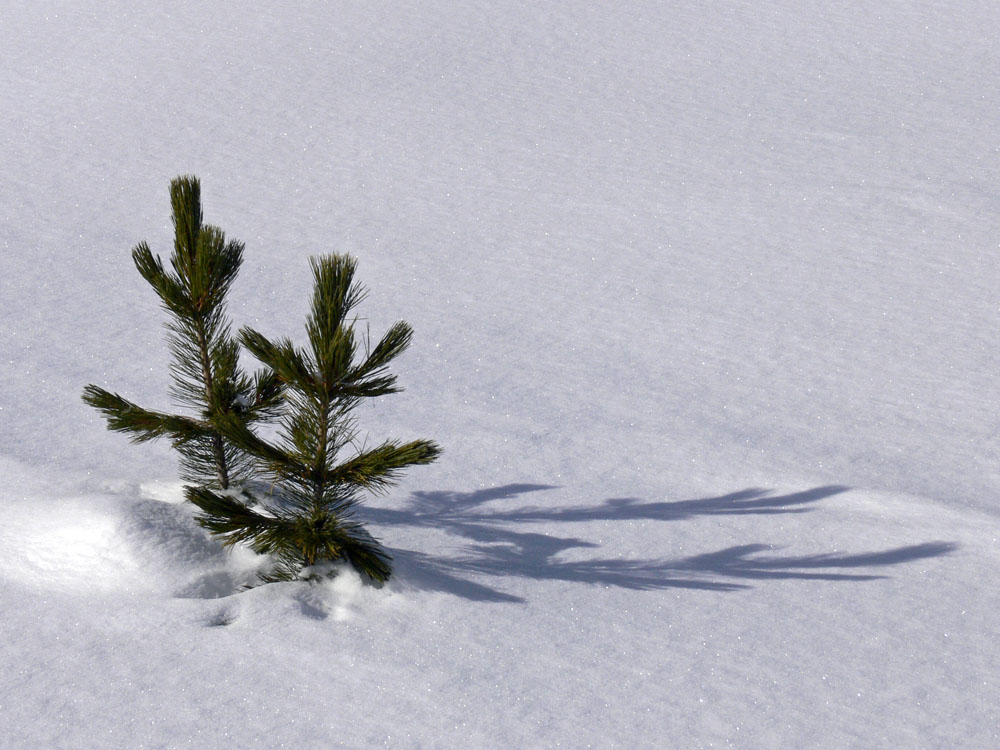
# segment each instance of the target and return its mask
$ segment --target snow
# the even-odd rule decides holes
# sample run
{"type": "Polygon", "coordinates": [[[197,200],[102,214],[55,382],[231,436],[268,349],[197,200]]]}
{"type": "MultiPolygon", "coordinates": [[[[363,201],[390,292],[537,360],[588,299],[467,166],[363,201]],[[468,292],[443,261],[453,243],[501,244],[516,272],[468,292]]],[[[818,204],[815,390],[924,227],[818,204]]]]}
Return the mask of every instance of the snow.
{"type": "Polygon", "coordinates": [[[0,508],[0,743],[4,748],[155,747],[983,748],[999,746],[1000,474],[998,240],[1000,6],[983,0],[843,5],[797,0],[715,3],[386,3],[259,6],[178,2],[166,9],[80,0],[10,6],[0,19],[0,157],[0,508]],[[447,451],[437,464],[412,469],[395,492],[368,502],[363,517],[394,554],[397,572],[385,588],[366,587],[349,569],[322,586],[288,582],[242,591],[261,563],[250,551],[226,552],[193,523],[167,444],[130,445],[79,399],[91,381],[151,408],[169,408],[167,354],[157,300],[130,264],[129,249],[142,239],[164,256],[170,248],[168,180],[186,172],[201,177],[206,218],[248,246],[230,306],[235,323],[302,340],[311,254],[350,251],[371,294],[361,310],[375,334],[401,317],[415,327],[415,343],[394,369],[406,391],[365,406],[358,417],[374,439],[430,437],[447,451]]]}

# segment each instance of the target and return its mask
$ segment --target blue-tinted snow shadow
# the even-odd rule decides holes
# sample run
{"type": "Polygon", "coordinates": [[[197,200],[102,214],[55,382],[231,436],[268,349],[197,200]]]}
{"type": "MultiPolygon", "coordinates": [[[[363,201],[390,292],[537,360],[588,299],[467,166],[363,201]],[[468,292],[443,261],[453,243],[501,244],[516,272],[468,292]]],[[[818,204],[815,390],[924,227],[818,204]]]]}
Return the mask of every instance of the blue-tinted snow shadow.
{"type": "Polygon", "coordinates": [[[494,502],[552,489],[551,485],[515,484],[471,492],[416,492],[403,509],[365,508],[365,518],[381,525],[436,528],[469,541],[456,556],[394,549],[398,577],[419,588],[439,590],[476,601],[521,602],[525,600],[482,582],[482,575],[576,582],[638,590],[682,588],[728,592],[749,588],[748,580],[803,579],[838,581],[867,581],[886,577],[868,572],[848,572],[844,569],[888,566],[948,554],[958,547],[953,543],[937,541],[868,553],[783,556],[773,554],[776,548],[766,544],[737,545],[711,553],[671,559],[629,559],[598,557],[569,561],[556,559],[559,554],[570,549],[597,549],[600,545],[585,539],[524,531],[523,525],[533,523],[648,520],[673,521],[708,515],[734,515],[799,513],[811,510],[809,506],[848,489],[840,486],[820,487],[779,496],[762,489],[751,489],[716,497],[679,501],[647,502],[632,498],[611,498],[597,505],[547,508],[522,504],[514,508],[497,507],[494,502]]]}

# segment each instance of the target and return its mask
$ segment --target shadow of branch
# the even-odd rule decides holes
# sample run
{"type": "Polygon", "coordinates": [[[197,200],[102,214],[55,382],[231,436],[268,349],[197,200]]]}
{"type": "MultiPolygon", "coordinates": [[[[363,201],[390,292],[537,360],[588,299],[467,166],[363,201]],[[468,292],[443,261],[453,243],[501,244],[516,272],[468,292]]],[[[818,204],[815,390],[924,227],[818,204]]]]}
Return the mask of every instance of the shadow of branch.
{"type": "Polygon", "coordinates": [[[397,524],[463,530],[469,525],[482,524],[538,522],[573,522],[629,520],[682,520],[698,516],[797,513],[810,511],[807,505],[846,491],[847,487],[837,485],[820,487],[796,493],[773,495],[766,489],[752,488],[716,497],[677,501],[646,502],[635,498],[610,498],[597,505],[561,507],[553,509],[534,506],[524,506],[511,510],[483,509],[485,503],[556,488],[552,485],[530,484],[512,484],[504,486],[465,493],[443,491],[413,493],[403,509],[366,508],[366,516],[379,523],[390,525],[397,524]]]}
{"type": "Polygon", "coordinates": [[[867,581],[886,577],[872,572],[848,572],[844,569],[882,567],[943,555],[954,551],[958,545],[939,541],[867,553],[776,556],[769,544],[747,544],[678,559],[641,559],[595,558],[568,561],[558,557],[568,550],[599,547],[588,540],[509,528],[511,524],[632,520],[679,520],[702,515],[736,515],[805,512],[809,504],[845,491],[846,487],[832,486],[777,496],[761,489],[751,489],[712,498],[671,502],[645,502],[630,498],[612,498],[598,505],[555,508],[523,507],[513,509],[487,508],[486,503],[550,489],[550,485],[515,484],[468,493],[444,492],[415,492],[405,508],[397,510],[369,508],[365,515],[377,523],[438,528],[469,541],[456,556],[440,556],[408,550],[393,550],[401,582],[423,589],[440,590],[475,601],[524,602],[521,598],[482,583],[481,576],[574,582],[637,590],[680,588],[728,592],[748,588],[747,580],[802,579],[837,581],[867,581]]]}

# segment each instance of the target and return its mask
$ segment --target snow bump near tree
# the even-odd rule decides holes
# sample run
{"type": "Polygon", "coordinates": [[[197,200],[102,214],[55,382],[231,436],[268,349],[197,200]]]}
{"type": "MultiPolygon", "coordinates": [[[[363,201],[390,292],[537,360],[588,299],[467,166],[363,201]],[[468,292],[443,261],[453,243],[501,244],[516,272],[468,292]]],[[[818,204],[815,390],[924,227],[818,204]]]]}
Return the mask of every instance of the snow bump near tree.
{"type": "Polygon", "coordinates": [[[10,6],[0,22],[0,136],[0,508],[0,747],[16,749],[96,747],[705,748],[987,748],[999,746],[1000,398],[998,392],[1000,153],[997,135],[1000,5],[982,1],[851,6],[793,2],[559,4],[515,2],[244,8],[181,2],[164,9],[80,1],[10,6]],[[244,590],[267,562],[249,551],[227,552],[196,524],[168,445],[130,446],[78,399],[89,382],[153,410],[173,409],[159,302],[128,260],[137,241],[165,255],[174,237],[163,189],[176,174],[200,175],[207,217],[246,244],[245,263],[229,297],[232,320],[270,338],[295,334],[308,312],[309,256],[349,252],[371,292],[362,323],[380,333],[402,315],[416,334],[393,368],[405,390],[364,408],[358,419],[373,437],[431,435],[447,452],[358,514],[394,557],[393,578],[379,590],[346,571],[321,586],[291,581],[244,590]]]}

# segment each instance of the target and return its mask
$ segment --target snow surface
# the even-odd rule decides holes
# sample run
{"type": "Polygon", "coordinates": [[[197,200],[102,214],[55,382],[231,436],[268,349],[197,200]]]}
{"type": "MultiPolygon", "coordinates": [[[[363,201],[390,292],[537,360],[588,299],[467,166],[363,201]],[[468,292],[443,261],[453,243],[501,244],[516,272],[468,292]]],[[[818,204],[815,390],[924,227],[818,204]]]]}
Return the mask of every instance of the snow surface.
{"type": "Polygon", "coordinates": [[[1000,443],[998,251],[1000,244],[1000,5],[991,0],[823,3],[812,0],[701,2],[408,2],[262,4],[172,2],[168,9],[79,0],[10,4],[0,16],[0,509],[0,748],[502,748],[987,748],[1000,746],[1000,443]],[[156,298],[130,265],[129,249],[141,239],[169,253],[168,180],[186,172],[202,177],[206,219],[248,245],[230,309],[236,323],[301,337],[312,254],[342,250],[358,255],[373,333],[402,317],[416,328],[415,344],[395,369],[407,391],[361,410],[373,439],[431,437],[447,449],[437,465],[415,468],[389,497],[372,499],[364,516],[396,556],[396,577],[383,590],[364,586],[349,570],[326,585],[276,584],[239,593],[260,562],[250,553],[227,554],[191,521],[168,445],[130,446],[78,398],[91,381],[151,407],[167,408],[168,360],[156,298]]]}

